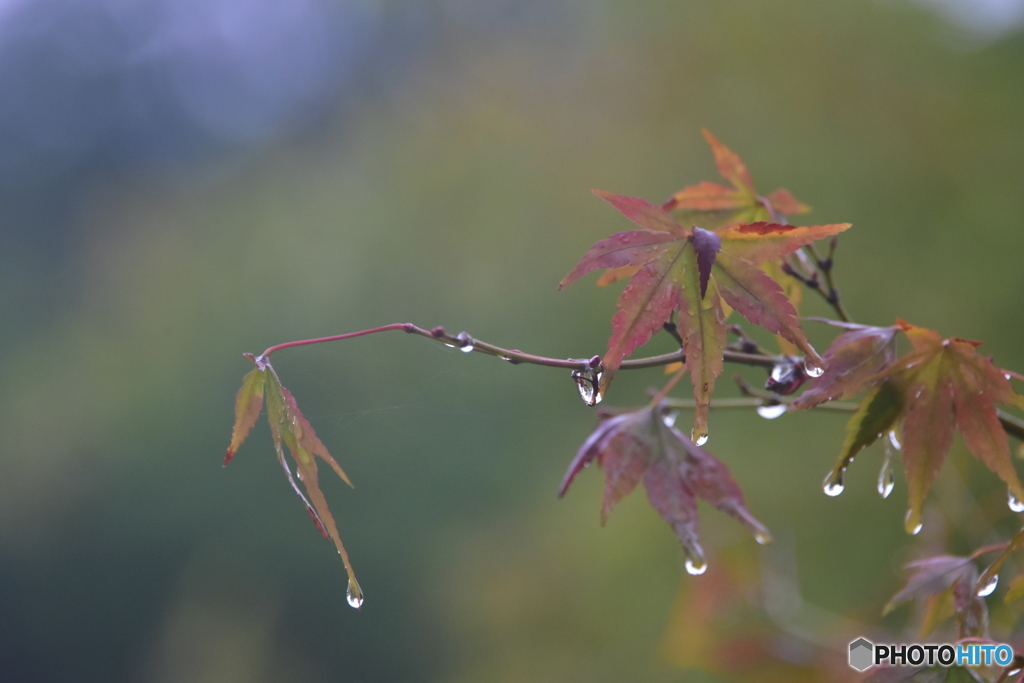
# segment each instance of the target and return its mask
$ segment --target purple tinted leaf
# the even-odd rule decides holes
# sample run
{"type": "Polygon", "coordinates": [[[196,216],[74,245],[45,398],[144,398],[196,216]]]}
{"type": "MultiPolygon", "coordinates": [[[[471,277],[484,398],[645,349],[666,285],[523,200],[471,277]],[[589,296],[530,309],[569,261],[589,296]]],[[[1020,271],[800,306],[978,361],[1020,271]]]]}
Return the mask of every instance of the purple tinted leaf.
{"type": "Polygon", "coordinates": [[[948,588],[973,566],[971,557],[940,555],[909,562],[904,566],[911,572],[906,584],[901,590],[896,593],[883,610],[883,614],[887,613],[903,602],[940,593],[948,588]]]}
{"type": "Polygon", "coordinates": [[[837,336],[822,357],[826,367],[824,374],[815,380],[808,390],[791,404],[793,409],[807,409],[824,402],[859,392],[877,381],[876,375],[896,360],[895,336],[898,330],[895,326],[887,327],[853,326],[841,325],[849,330],[837,336]]]}

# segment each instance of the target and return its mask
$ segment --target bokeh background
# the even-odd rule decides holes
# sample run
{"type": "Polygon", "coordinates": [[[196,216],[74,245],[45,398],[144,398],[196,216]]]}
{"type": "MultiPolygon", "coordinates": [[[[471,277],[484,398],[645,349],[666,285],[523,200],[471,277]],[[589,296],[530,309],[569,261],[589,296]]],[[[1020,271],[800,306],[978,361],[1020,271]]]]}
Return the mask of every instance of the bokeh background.
{"type": "MultiPolygon", "coordinates": [[[[904,633],[910,609],[880,620],[879,610],[900,583],[899,564],[926,547],[962,552],[1015,530],[1001,486],[956,445],[937,487],[932,517],[920,539],[903,534],[904,487],[883,502],[873,490],[881,451],[875,446],[853,466],[844,495],[830,500],[820,488],[842,441],[842,414],[799,414],[768,422],[747,411],[714,413],[709,448],[730,465],[753,510],[776,534],[777,544],[762,550],[730,519],[702,506],[703,538],[714,556],[707,576],[687,577],[677,542],[638,491],[599,527],[600,473],[587,470],[564,501],[554,498],[560,476],[594,423],[566,372],[504,363],[396,334],[282,352],[274,365],[357,488],[323,476],[324,487],[368,598],[360,612],[346,606],[344,570],[288,488],[262,424],[227,469],[220,468],[246,352],[291,340],[410,320],[544,355],[579,358],[603,351],[616,293],[587,280],[561,293],[554,286],[592,242],[626,225],[590,188],[661,200],[685,185],[718,178],[699,129],[706,127],[745,158],[763,192],[783,185],[815,209],[808,220],[855,224],[840,240],[836,276],[856,319],[886,325],[896,317],[976,340],[1004,366],[1024,370],[1021,255],[1024,251],[1024,3],[1013,1],[787,0],[626,3],[607,0],[3,0],[0,14],[0,680],[15,682],[526,681],[739,680],[739,662],[796,668],[778,680],[829,680],[824,660],[841,655],[850,636],[904,633]],[[707,653],[739,634],[734,656],[712,662],[707,653]]],[[[634,406],[663,376],[655,370],[621,375],[607,403],[634,406]]],[[[996,612],[996,634],[1013,633],[1018,612],[996,612]]],[[[824,347],[832,335],[816,325],[812,339],[824,347]]],[[[807,314],[828,314],[819,301],[808,301],[807,314]]]]}

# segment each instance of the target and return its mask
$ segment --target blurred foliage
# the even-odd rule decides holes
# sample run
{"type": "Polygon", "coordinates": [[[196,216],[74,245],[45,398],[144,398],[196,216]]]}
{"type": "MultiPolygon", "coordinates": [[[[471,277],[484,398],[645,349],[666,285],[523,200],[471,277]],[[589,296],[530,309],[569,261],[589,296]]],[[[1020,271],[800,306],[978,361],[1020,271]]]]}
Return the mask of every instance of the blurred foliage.
{"type": "MultiPolygon", "coordinates": [[[[704,514],[714,574],[690,578],[673,535],[637,495],[623,501],[605,529],[598,527],[599,476],[582,476],[572,498],[554,501],[561,472],[594,423],[566,372],[504,364],[397,334],[281,353],[274,365],[357,488],[325,480],[323,485],[367,596],[361,613],[347,608],[343,570],[282,481],[267,429],[259,425],[227,471],[219,468],[245,352],[275,343],[405,321],[465,330],[484,340],[551,356],[580,357],[602,352],[616,292],[587,286],[556,294],[555,285],[587,245],[619,228],[619,218],[588,193],[594,187],[657,199],[715,172],[698,130],[706,126],[741,154],[764,188],[784,186],[815,208],[809,221],[854,223],[838,245],[836,276],[850,311],[862,323],[888,325],[898,315],[948,335],[981,340],[1002,368],[1024,369],[1019,298],[1024,278],[1017,202],[1024,173],[1024,36],[1017,32],[966,50],[950,27],[921,7],[892,0],[608,3],[496,1],[382,5],[377,51],[360,84],[314,121],[260,145],[202,159],[180,171],[104,167],[102,158],[42,187],[9,189],[0,249],[0,434],[0,679],[15,681],[508,681],[733,680],[744,672],[692,655],[693,617],[736,639],[758,625],[777,635],[781,613],[801,627],[777,638],[771,667],[810,667],[807,681],[862,628],[897,634],[913,619],[902,609],[880,621],[881,608],[901,583],[897,567],[924,548],[966,555],[977,543],[1005,540],[1020,522],[1005,506],[1005,488],[955,443],[919,539],[903,534],[904,485],[884,502],[873,491],[879,447],[868,449],[836,500],[822,495],[821,483],[843,441],[843,415],[795,414],[768,423],[752,413],[713,413],[711,448],[728,466],[779,543],[762,553],[732,519],[704,514]],[[790,611],[750,618],[762,569],[778,578],[790,611]],[[724,600],[719,611],[693,602],[710,592],[724,600]],[[737,581],[736,595],[715,592],[716,581],[737,581]]],[[[607,403],[627,402],[664,378],[657,369],[619,376],[607,403]]],[[[1008,632],[1022,613],[1020,603],[992,606],[993,638],[1008,632]]],[[[804,314],[827,314],[810,296],[804,314]]]]}

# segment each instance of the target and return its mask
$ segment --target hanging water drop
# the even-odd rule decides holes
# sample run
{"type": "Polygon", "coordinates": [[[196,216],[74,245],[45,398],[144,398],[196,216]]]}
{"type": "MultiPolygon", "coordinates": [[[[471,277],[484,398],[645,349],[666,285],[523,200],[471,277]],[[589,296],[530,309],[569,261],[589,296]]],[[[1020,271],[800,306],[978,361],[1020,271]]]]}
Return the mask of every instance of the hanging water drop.
{"type": "Polygon", "coordinates": [[[766,419],[776,419],[785,413],[787,409],[786,404],[778,404],[774,405],[765,405],[757,407],[756,411],[759,416],[766,419]]]}
{"type": "Polygon", "coordinates": [[[576,382],[581,398],[587,405],[592,407],[600,403],[603,398],[603,394],[600,387],[601,379],[603,373],[593,368],[572,370],[571,374],[572,378],[576,382]]]}
{"type": "Polygon", "coordinates": [[[706,572],[708,566],[705,558],[702,555],[688,556],[685,562],[685,567],[687,572],[692,575],[700,575],[706,572]]]}
{"type": "Polygon", "coordinates": [[[704,428],[699,429],[695,428],[691,430],[691,441],[698,446],[702,446],[707,443],[709,438],[708,431],[704,428]]]}
{"type": "Polygon", "coordinates": [[[992,594],[995,590],[998,584],[998,575],[996,574],[991,577],[984,585],[978,585],[976,593],[977,597],[986,597],[992,594]]]}
{"type": "Polygon", "coordinates": [[[902,449],[902,446],[898,438],[895,430],[890,430],[888,433],[888,441],[894,449],[898,451],[902,449]]]}
{"type": "Polygon", "coordinates": [[[471,352],[475,349],[472,343],[469,344],[463,345],[460,349],[462,352],[467,353],[471,352]]]}
{"type": "Polygon", "coordinates": [[[841,494],[845,488],[843,479],[844,473],[844,469],[838,469],[829,473],[823,484],[823,490],[825,494],[831,497],[835,497],[841,494]]]}
{"type": "Polygon", "coordinates": [[[1015,497],[1012,492],[1008,492],[1008,506],[1010,510],[1016,513],[1024,512],[1024,504],[1015,497]]]}
{"type": "Polygon", "coordinates": [[[351,579],[349,579],[347,590],[347,601],[350,606],[356,609],[360,609],[364,601],[364,596],[358,584],[351,579]]]}
{"type": "Polygon", "coordinates": [[[923,525],[920,521],[919,516],[915,515],[912,510],[908,510],[904,523],[905,531],[912,535],[917,535],[923,527],[923,525]]]}
{"type": "Polygon", "coordinates": [[[878,492],[882,498],[888,498],[894,488],[894,474],[891,466],[884,465],[879,475],[878,484],[878,492]]]}
{"type": "Polygon", "coordinates": [[[760,527],[755,531],[754,536],[755,540],[761,545],[767,545],[772,543],[773,538],[770,532],[765,527],[760,527]]]}
{"type": "Polygon", "coordinates": [[[662,416],[662,420],[665,425],[669,427],[673,427],[679,414],[678,411],[669,411],[662,416]]]}
{"type": "MultiPolygon", "coordinates": [[[[886,498],[890,495],[894,487],[894,473],[892,467],[892,461],[894,450],[889,439],[884,442],[884,459],[878,476],[877,489],[882,498],[886,498]]],[[[890,440],[892,437],[892,432],[890,432],[890,440]]]]}
{"type": "Polygon", "coordinates": [[[820,377],[824,373],[824,369],[823,367],[805,359],[805,369],[808,376],[814,378],[820,377]]]}

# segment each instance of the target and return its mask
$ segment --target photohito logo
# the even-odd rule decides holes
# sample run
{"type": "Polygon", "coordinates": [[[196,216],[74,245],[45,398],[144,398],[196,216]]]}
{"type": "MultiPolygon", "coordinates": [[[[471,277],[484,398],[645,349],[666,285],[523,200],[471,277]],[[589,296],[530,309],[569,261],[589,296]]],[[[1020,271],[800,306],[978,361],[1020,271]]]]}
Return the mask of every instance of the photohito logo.
{"type": "Polygon", "coordinates": [[[961,666],[1008,666],[1014,658],[1014,651],[1010,645],[993,643],[925,644],[875,644],[862,637],[849,643],[849,666],[861,672],[873,666],[884,664],[892,666],[918,666],[922,665],[961,666]]]}

